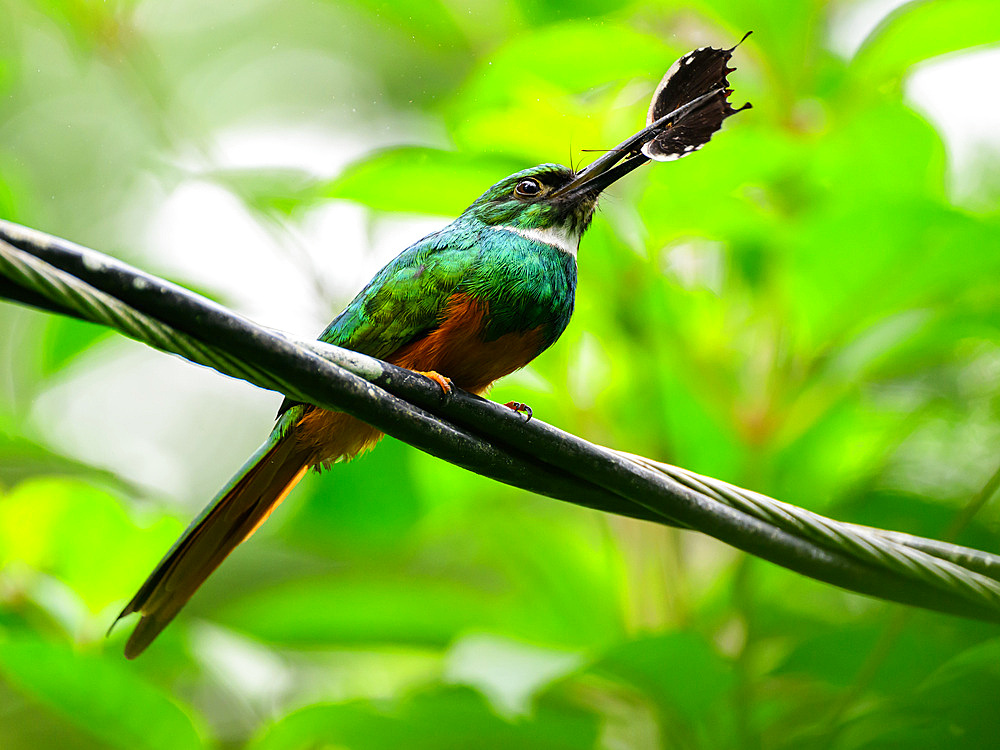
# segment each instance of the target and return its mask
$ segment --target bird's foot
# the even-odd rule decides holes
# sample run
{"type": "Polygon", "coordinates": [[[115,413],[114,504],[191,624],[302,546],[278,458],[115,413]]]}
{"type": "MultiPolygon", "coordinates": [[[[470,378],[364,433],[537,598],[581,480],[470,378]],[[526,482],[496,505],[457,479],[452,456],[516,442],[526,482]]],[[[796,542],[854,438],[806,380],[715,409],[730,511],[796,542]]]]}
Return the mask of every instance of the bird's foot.
{"type": "Polygon", "coordinates": [[[435,371],[414,371],[432,380],[439,385],[445,395],[450,395],[453,389],[452,381],[448,378],[435,371]]]}
{"type": "Polygon", "coordinates": [[[530,421],[533,415],[531,407],[523,403],[512,401],[502,405],[519,414],[523,413],[526,414],[526,418],[525,422],[530,421]]]}

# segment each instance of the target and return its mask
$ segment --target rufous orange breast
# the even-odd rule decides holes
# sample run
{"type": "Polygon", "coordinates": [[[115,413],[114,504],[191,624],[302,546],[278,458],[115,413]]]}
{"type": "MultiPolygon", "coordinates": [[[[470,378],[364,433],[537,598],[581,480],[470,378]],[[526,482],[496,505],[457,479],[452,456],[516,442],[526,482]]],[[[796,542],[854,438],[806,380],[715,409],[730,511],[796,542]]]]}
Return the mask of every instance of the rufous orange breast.
{"type": "MultiPolygon", "coordinates": [[[[534,358],[542,347],[541,326],[520,332],[509,333],[487,342],[483,335],[488,314],[485,303],[465,294],[454,294],[447,302],[441,324],[425,336],[404,346],[385,359],[390,363],[420,372],[433,371],[451,380],[455,386],[477,394],[485,392],[494,381],[524,366],[534,358]]],[[[298,444],[309,447],[315,457],[312,463],[325,465],[344,458],[350,458],[374,446],[384,436],[381,431],[344,413],[328,411],[314,407],[307,410],[294,429],[298,444]]]]}

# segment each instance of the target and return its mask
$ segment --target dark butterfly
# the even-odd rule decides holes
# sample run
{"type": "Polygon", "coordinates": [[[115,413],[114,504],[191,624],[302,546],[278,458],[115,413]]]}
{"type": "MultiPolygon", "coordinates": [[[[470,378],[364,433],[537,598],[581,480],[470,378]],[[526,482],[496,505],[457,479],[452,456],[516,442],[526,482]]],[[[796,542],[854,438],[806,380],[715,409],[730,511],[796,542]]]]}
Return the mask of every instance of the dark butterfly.
{"type": "Polygon", "coordinates": [[[733,52],[752,32],[748,32],[737,44],[727,49],[703,47],[685,54],[670,67],[654,93],[647,117],[647,126],[699,97],[704,97],[695,110],[690,112],[675,124],[668,123],[662,131],[642,146],[642,152],[651,159],[662,161],[678,159],[701,148],[721,126],[726,118],[752,106],[749,102],[737,109],[733,108],[728,98],[731,93],[727,76],[736,69],[727,66],[733,52]],[[718,93],[714,96],[707,96],[714,91],[718,93]]]}

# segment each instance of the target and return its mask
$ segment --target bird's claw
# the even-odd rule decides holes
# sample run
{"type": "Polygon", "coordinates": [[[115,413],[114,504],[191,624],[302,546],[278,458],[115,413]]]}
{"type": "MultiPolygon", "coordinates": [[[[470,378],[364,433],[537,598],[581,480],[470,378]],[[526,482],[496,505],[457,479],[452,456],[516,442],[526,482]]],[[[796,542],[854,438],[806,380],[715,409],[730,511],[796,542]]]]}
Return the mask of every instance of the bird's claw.
{"type": "Polygon", "coordinates": [[[506,407],[519,414],[523,413],[526,414],[526,418],[525,422],[530,421],[533,415],[531,407],[523,403],[512,401],[502,404],[506,407]]]}
{"type": "Polygon", "coordinates": [[[453,389],[453,385],[451,380],[435,371],[414,371],[428,378],[438,384],[446,396],[451,394],[453,389]]]}

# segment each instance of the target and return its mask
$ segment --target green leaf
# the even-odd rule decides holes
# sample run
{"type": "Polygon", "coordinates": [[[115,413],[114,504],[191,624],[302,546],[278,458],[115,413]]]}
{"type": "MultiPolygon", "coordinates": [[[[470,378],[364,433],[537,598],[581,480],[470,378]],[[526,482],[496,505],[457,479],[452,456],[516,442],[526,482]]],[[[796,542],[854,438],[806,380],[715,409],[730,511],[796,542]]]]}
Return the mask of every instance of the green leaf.
{"type": "Polygon", "coordinates": [[[602,713],[613,705],[613,720],[609,724],[609,736],[620,742],[644,738],[644,746],[659,747],[655,740],[658,735],[664,747],[728,747],[733,743],[731,709],[735,679],[733,665],[700,636],[688,631],[677,631],[642,637],[614,646],[588,667],[554,684],[536,701],[540,705],[561,705],[564,701],[583,702],[602,713]],[[620,734],[613,727],[617,724],[628,728],[620,734]]]}
{"type": "Polygon", "coordinates": [[[387,439],[361,460],[343,463],[321,473],[311,472],[296,489],[296,514],[283,525],[283,536],[295,545],[303,545],[320,553],[331,554],[341,559],[352,551],[368,555],[372,549],[401,543],[423,516],[425,500],[414,480],[411,465],[412,449],[394,439],[387,439]]]}
{"type": "Polygon", "coordinates": [[[444,646],[463,628],[498,629],[506,622],[505,611],[510,603],[506,597],[479,590],[469,583],[411,576],[387,577],[370,570],[352,577],[328,575],[321,578],[299,580],[251,593],[213,613],[214,620],[269,643],[306,647],[325,647],[352,644],[400,643],[444,646]]]}
{"type": "Polygon", "coordinates": [[[571,3],[567,3],[560,0],[522,0],[519,4],[523,13],[530,19],[532,23],[539,26],[549,23],[561,21],[571,18],[585,18],[590,25],[594,24],[594,17],[615,12],[628,4],[628,0],[581,0],[571,3]]]}
{"type": "Polygon", "coordinates": [[[32,569],[53,575],[70,586],[95,615],[123,597],[140,584],[144,569],[151,568],[180,531],[180,524],[172,519],[161,518],[147,528],[141,528],[128,517],[117,497],[78,480],[49,478],[24,482],[0,498],[0,566],[16,561],[32,569]]]}
{"type": "MultiPolygon", "coordinates": [[[[17,206],[17,197],[12,187],[7,181],[0,179],[0,217],[8,217],[17,215],[16,204],[17,206]]],[[[0,90],[2,90],[4,73],[4,61],[0,59],[0,90]]],[[[0,157],[0,169],[2,169],[2,157],[0,157]]]]}
{"type": "Polygon", "coordinates": [[[135,4],[134,0],[115,0],[111,2],[93,3],[82,0],[35,0],[40,9],[59,23],[78,45],[89,51],[91,47],[104,46],[112,48],[123,42],[127,36],[126,30],[129,23],[129,16],[135,4]]]}
{"type": "Polygon", "coordinates": [[[111,337],[112,333],[108,328],[71,318],[51,315],[46,322],[42,346],[43,358],[41,363],[42,375],[50,376],[70,364],[77,357],[98,342],[111,337]]]}
{"type": "Polygon", "coordinates": [[[399,3],[386,0],[348,0],[349,3],[364,9],[378,25],[406,32],[413,40],[429,47],[433,44],[463,47],[466,40],[452,10],[441,0],[428,0],[417,3],[399,3]]]}
{"type": "Polygon", "coordinates": [[[476,498],[481,506],[436,535],[429,530],[406,544],[394,543],[376,556],[362,550],[345,559],[331,542],[330,556],[341,558],[337,568],[320,575],[301,575],[276,585],[258,586],[205,612],[215,620],[268,643],[310,648],[349,645],[399,643],[441,648],[461,633],[476,630],[544,644],[585,647],[612,642],[621,636],[621,611],[614,584],[620,574],[617,557],[589,516],[574,514],[569,509],[540,506],[528,497],[493,507],[481,497],[476,498]],[[487,534],[470,535],[468,528],[489,529],[487,534]]]}
{"type": "Polygon", "coordinates": [[[575,148],[608,149],[635,131],[643,121],[649,98],[663,72],[685,50],[667,47],[657,37],[620,25],[573,22],[551,26],[542,26],[501,46],[475,69],[468,84],[447,108],[448,122],[454,140],[462,150],[516,156],[519,170],[539,162],[570,161],[576,158],[575,148]],[[567,50],[578,50],[571,65],[566,64],[567,50]],[[603,49],[615,49],[614,55],[594,53],[603,49]]]}
{"type": "Polygon", "coordinates": [[[110,472],[102,470],[55,452],[41,444],[30,439],[12,434],[13,429],[7,430],[5,425],[0,425],[0,488],[13,486],[28,479],[40,476],[58,476],[63,475],[83,477],[110,486],[125,486],[123,480],[110,472]]]}
{"type": "Polygon", "coordinates": [[[926,677],[939,664],[953,653],[954,646],[927,628],[898,635],[888,647],[880,641],[885,636],[883,623],[867,621],[854,624],[840,622],[834,627],[816,625],[811,633],[800,639],[791,652],[773,673],[783,677],[805,676],[840,689],[848,689],[859,677],[868,659],[876,652],[880,658],[881,668],[874,678],[873,686],[878,690],[887,691],[894,689],[894,683],[915,684],[926,677]]]}
{"type": "Polygon", "coordinates": [[[694,633],[680,631],[633,640],[611,649],[591,669],[596,672],[629,682],[642,690],[651,700],[672,712],[677,717],[693,724],[710,724],[715,718],[735,684],[732,664],[711,645],[694,633]]]}
{"type": "Polygon", "coordinates": [[[1000,715],[996,710],[996,697],[1000,689],[1000,640],[994,639],[972,647],[945,664],[908,695],[899,700],[879,705],[849,725],[843,736],[842,748],[876,750],[902,747],[930,750],[943,747],[968,748],[991,748],[1000,734],[1000,715]]]}
{"type": "Polygon", "coordinates": [[[462,212],[474,199],[496,181],[525,166],[502,158],[475,156],[426,148],[403,147],[379,152],[351,166],[322,190],[323,197],[352,200],[379,211],[454,216],[462,212]]]}
{"type": "Polygon", "coordinates": [[[256,169],[236,169],[214,170],[206,173],[206,178],[210,178],[237,196],[249,207],[266,215],[274,214],[289,215],[302,205],[310,203],[315,197],[317,190],[315,177],[299,169],[258,168],[256,169]]]}
{"type": "Polygon", "coordinates": [[[53,747],[62,750],[106,750],[108,745],[74,723],[70,717],[65,717],[51,710],[44,704],[27,697],[15,686],[8,683],[0,671],[0,705],[4,705],[4,721],[0,723],[0,746],[7,750],[46,750],[53,747]]]}
{"type": "Polygon", "coordinates": [[[250,750],[293,750],[313,746],[321,737],[324,746],[368,750],[404,748],[408,750],[467,750],[472,747],[488,750],[576,750],[593,747],[597,737],[596,720],[580,711],[547,709],[541,710],[531,717],[508,721],[497,716],[478,693],[462,688],[442,688],[431,692],[418,694],[393,707],[378,707],[369,703],[312,706],[292,714],[270,727],[250,745],[250,750]]]}
{"type": "Polygon", "coordinates": [[[982,45],[995,44],[1000,37],[1000,6],[992,0],[946,0],[935,2],[912,0],[891,13],[871,34],[857,54],[853,63],[852,77],[868,87],[877,87],[884,82],[901,79],[915,63],[937,56],[982,45]]]}
{"type": "Polygon", "coordinates": [[[787,92],[810,88],[824,55],[822,48],[822,32],[825,26],[824,5],[796,0],[772,0],[750,3],[739,0],[695,0],[694,7],[715,26],[721,25],[721,31],[712,30],[711,45],[717,47],[727,47],[735,44],[746,31],[753,31],[754,35],[744,43],[754,56],[762,57],[772,83],[768,86],[787,92]]]}
{"type": "Polygon", "coordinates": [[[23,692],[113,747],[129,750],[177,750],[203,748],[203,743],[190,717],[162,691],[141,679],[129,664],[116,656],[107,658],[92,654],[76,653],[64,646],[29,637],[0,638],[0,675],[23,692]]]}
{"type": "MultiPolygon", "coordinates": [[[[606,86],[608,82],[620,82],[636,78],[650,81],[649,96],[662,75],[673,61],[687,50],[667,43],[654,34],[637,32],[634,27],[616,23],[595,23],[585,20],[533,27],[530,31],[507,40],[483,60],[458,98],[459,103],[489,108],[504,103],[519,105],[517,94],[527,86],[542,86],[566,94],[583,94],[606,86]],[[599,53],[610,49],[616,50],[613,55],[599,53]],[[572,55],[572,64],[568,64],[567,55],[572,55]]],[[[636,121],[642,122],[649,98],[637,107],[620,104],[632,112],[636,121]]],[[[538,124],[525,120],[526,130],[538,137],[538,124]]]]}

